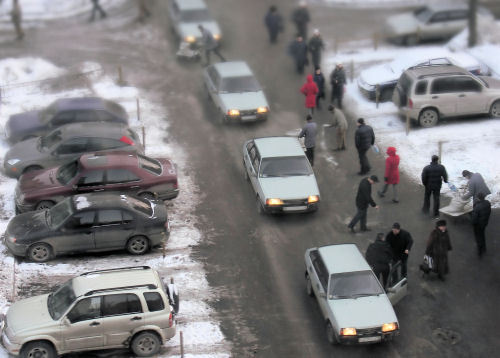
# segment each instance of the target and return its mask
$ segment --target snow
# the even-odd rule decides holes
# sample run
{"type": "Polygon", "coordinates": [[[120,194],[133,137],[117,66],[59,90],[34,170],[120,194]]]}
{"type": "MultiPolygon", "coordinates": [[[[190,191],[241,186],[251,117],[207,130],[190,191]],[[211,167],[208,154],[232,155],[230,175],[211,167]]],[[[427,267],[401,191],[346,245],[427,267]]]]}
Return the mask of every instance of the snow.
{"type": "Polygon", "coordinates": [[[78,196],[75,200],[76,204],[76,208],[77,210],[81,210],[90,206],[90,204],[87,199],[86,197],[82,196],[78,196]]]}
{"type": "Polygon", "coordinates": [[[337,6],[368,8],[366,7],[404,7],[409,6],[424,5],[429,3],[441,1],[442,0],[323,0],[325,3],[337,6]]]}

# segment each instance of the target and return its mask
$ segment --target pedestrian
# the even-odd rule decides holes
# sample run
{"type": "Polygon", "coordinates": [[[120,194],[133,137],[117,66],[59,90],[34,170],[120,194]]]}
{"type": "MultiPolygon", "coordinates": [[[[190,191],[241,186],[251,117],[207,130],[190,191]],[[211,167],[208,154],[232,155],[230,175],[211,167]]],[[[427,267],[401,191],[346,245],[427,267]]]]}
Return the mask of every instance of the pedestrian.
{"type": "Polygon", "coordinates": [[[332,105],[336,99],[338,102],[337,107],[342,110],[342,103],[344,91],[344,86],[346,82],[346,76],[343,67],[342,63],[338,62],[335,68],[332,72],[330,76],[330,81],[332,89],[331,96],[331,101],[332,105]]]}
{"type": "Polygon", "coordinates": [[[22,23],[22,11],[20,6],[18,0],[13,0],[12,8],[11,13],[11,20],[14,26],[16,33],[16,39],[21,41],[24,37],[24,32],[22,28],[21,21],[22,23]]]}
{"type": "Polygon", "coordinates": [[[430,256],[433,260],[433,270],[438,273],[438,278],[443,281],[445,280],[444,275],[449,273],[448,256],[448,251],[451,251],[452,249],[449,233],[448,233],[445,220],[437,220],[436,227],[431,233],[428,240],[426,249],[425,254],[430,256]]]}
{"type": "Polygon", "coordinates": [[[202,35],[202,46],[205,51],[206,65],[207,67],[210,63],[210,53],[213,52],[219,57],[222,62],[225,62],[226,60],[219,51],[219,44],[217,40],[216,40],[211,32],[201,24],[199,24],[198,27],[202,35]]]}
{"type": "Polygon", "coordinates": [[[308,50],[310,51],[314,68],[319,68],[321,64],[321,53],[324,48],[324,45],[319,29],[314,29],[313,34],[311,38],[308,43],[308,50]]]}
{"type": "Polygon", "coordinates": [[[371,231],[371,229],[367,227],[367,211],[369,205],[378,209],[379,207],[374,201],[371,195],[372,186],[374,183],[378,183],[378,178],[376,175],[372,175],[372,176],[365,178],[360,181],[356,198],[356,203],[357,211],[355,215],[351,221],[348,225],[348,227],[352,233],[356,233],[354,227],[360,220],[360,225],[361,231],[371,231]]]}
{"type": "Polygon", "coordinates": [[[300,36],[304,39],[307,39],[307,30],[308,22],[310,22],[310,16],[309,11],[307,7],[307,3],[305,1],[301,1],[298,7],[293,10],[292,16],[292,20],[296,26],[298,36],[300,36]]]}
{"type": "Polygon", "coordinates": [[[491,205],[489,201],[485,199],[485,194],[481,192],[477,194],[477,200],[473,207],[472,216],[472,220],[474,232],[475,239],[477,244],[477,248],[478,256],[481,257],[486,252],[485,235],[485,230],[488,224],[491,212],[491,205]]]}
{"type": "Polygon", "coordinates": [[[288,48],[289,53],[293,58],[295,62],[296,68],[297,73],[302,74],[304,73],[304,67],[308,64],[307,51],[307,46],[302,37],[303,36],[297,36],[296,39],[291,42],[288,48]]]}
{"type": "Polygon", "coordinates": [[[358,175],[363,175],[367,173],[371,170],[370,164],[366,155],[366,153],[375,142],[375,137],[373,129],[371,126],[365,124],[364,118],[358,118],[357,123],[358,127],[355,132],[355,143],[358,153],[360,165],[360,172],[358,172],[358,175]]]}
{"type": "Polygon", "coordinates": [[[387,280],[390,272],[390,265],[393,259],[392,251],[391,247],[384,237],[384,233],[378,233],[374,242],[369,245],[366,251],[365,257],[368,264],[369,264],[377,278],[380,282],[380,275],[382,275],[382,280],[381,282],[384,288],[385,288],[387,284],[387,280]]]}
{"type": "Polygon", "coordinates": [[[334,105],[330,104],[328,109],[332,114],[332,124],[325,126],[328,127],[337,127],[336,138],[337,146],[336,151],[344,150],[346,149],[345,144],[345,137],[348,126],[348,124],[344,114],[340,109],[336,109],[334,105]]]}
{"type": "Polygon", "coordinates": [[[424,202],[422,210],[423,214],[428,214],[430,207],[430,198],[432,193],[433,199],[433,214],[435,218],[439,217],[440,195],[440,191],[443,180],[446,184],[448,182],[448,178],[446,170],[444,166],[439,163],[439,158],[437,155],[433,155],[431,159],[431,163],[424,168],[422,172],[421,177],[422,182],[425,187],[424,202]]]}
{"type": "Polygon", "coordinates": [[[325,97],[325,79],[320,68],[316,66],[315,71],[315,73],[313,79],[316,84],[318,88],[318,93],[316,96],[316,107],[317,109],[321,109],[321,107],[320,100],[325,97]]]}
{"type": "Polygon", "coordinates": [[[380,197],[384,197],[390,184],[392,185],[393,193],[393,197],[392,201],[395,203],[399,203],[398,193],[397,186],[399,182],[399,169],[400,157],[396,153],[396,147],[388,147],[386,152],[388,156],[386,159],[385,164],[384,186],[381,191],[377,191],[380,197]]]}
{"type": "Polygon", "coordinates": [[[401,261],[401,272],[402,276],[407,277],[407,264],[409,253],[413,244],[413,240],[409,232],[405,230],[403,230],[398,222],[395,222],[392,226],[391,230],[386,236],[386,240],[390,246],[392,250],[394,263],[401,261]]]}
{"type": "Polygon", "coordinates": [[[312,75],[307,75],[307,79],[306,83],[304,83],[300,90],[300,91],[305,97],[305,106],[308,111],[308,112],[311,116],[314,112],[314,109],[316,105],[316,99],[317,95],[319,92],[318,87],[314,81],[312,75]]]}
{"type": "Polygon", "coordinates": [[[99,12],[101,20],[102,19],[107,17],[107,13],[103,10],[99,3],[99,0],[91,0],[91,1],[93,5],[91,12],[91,16],[89,20],[89,22],[93,22],[95,18],[96,13],[99,12]]]}
{"type": "Polygon", "coordinates": [[[467,170],[463,170],[462,176],[468,179],[468,183],[467,185],[468,189],[467,193],[463,196],[463,200],[467,200],[472,197],[473,199],[473,203],[475,204],[477,200],[477,195],[481,192],[486,196],[492,193],[487,186],[481,174],[479,173],[472,173],[467,170]]]}
{"type": "Polygon", "coordinates": [[[306,155],[312,167],[314,164],[314,151],[316,139],[317,131],[317,124],[313,120],[312,115],[308,114],[306,118],[307,123],[300,132],[298,137],[300,138],[305,137],[304,143],[306,148],[306,155]]]}
{"type": "Polygon", "coordinates": [[[264,19],[264,22],[267,28],[269,35],[270,43],[273,44],[277,42],[277,38],[279,33],[283,31],[283,20],[281,15],[277,12],[277,7],[273,5],[269,9],[264,19]]]}
{"type": "Polygon", "coordinates": [[[147,5],[147,0],[137,0],[138,7],[139,11],[138,21],[142,23],[143,22],[152,15],[147,5]]]}

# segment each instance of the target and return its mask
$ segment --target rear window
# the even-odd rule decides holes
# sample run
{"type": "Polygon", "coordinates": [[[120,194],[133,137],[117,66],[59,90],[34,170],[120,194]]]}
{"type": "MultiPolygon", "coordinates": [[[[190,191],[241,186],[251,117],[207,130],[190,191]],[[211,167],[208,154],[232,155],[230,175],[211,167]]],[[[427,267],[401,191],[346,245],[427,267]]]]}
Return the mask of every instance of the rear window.
{"type": "Polygon", "coordinates": [[[146,301],[148,308],[150,312],[160,311],[164,309],[165,307],[163,300],[161,296],[158,292],[147,292],[143,294],[146,301]]]}
{"type": "Polygon", "coordinates": [[[122,194],[121,199],[125,201],[134,209],[138,211],[143,213],[149,217],[153,216],[153,211],[152,206],[150,201],[146,199],[133,197],[123,195],[122,194]]]}
{"type": "Polygon", "coordinates": [[[149,158],[142,155],[138,155],[139,162],[139,166],[143,169],[144,169],[154,174],[159,175],[162,173],[162,167],[160,162],[152,158],[149,158]]]}

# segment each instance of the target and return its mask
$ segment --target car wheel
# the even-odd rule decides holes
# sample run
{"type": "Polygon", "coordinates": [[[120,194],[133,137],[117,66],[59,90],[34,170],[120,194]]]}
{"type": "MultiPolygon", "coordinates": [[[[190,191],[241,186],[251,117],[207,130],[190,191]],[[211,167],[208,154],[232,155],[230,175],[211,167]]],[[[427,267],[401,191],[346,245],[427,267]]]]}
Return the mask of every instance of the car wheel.
{"type": "Polygon", "coordinates": [[[28,343],[22,348],[20,356],[22,358],[56,358],[57,355],[53,347],[49,343],[41,341],[36,341],[28,343]]]}
{"type": "Polygon", "coordinates": [[[49,209],[54,206],[54,202],[50,201],[42,201],[37,204],[35,209],[38,210],[44,210],[49,209]]]}
{"type": "Polygon", "coordinates": [[[498,100],[494,102],[490,108],[490,116],[497,118],[500,118],[500,100],[498,100]]]}
{"type": "Polygon", "coordinates": [[[310,279],[309,275],[306,275],[306,290],[307,294],[311,297],[314,297],[314,292],[312,288],[312,283],[310,279]]]}
{"type": "Polygon", "coordinates": [[[155,200],[156,199],[154,195],[155,194],[153,194],[149,192],[143,192],[139,194],[139,197],[150,200],[151,201],[155,200]]]}
{"type": "Polygon", "coordinates": [[[134,236],[128,240],[126,248],[128,252],[134,255],[141,255],[145,253],[149,250],[149,240],[144,236],[134,236]]]}
{"type": "Polygon", "coordinates": [[[265,214],[265,209],[264,209],[260,200],[259,196],[256,196],[256,205],[258,214],[261,215],[265,214]]]}
{"type": "Polygon", "coordinates": [[[328,342],[332,345],[334,345],[338,344],[338,341],[333,328],[330,322],[328,321],[326,325],[326,333],[328,342]]]}
{"type": "Polygon", "coordinates": [[[419,118],[419,122],[420,126],[425,127],[431,127],[436,125],[438,121],[439,117],[438,113],[436,110],[432,109],[425,109],[420,113],[419,118]]]}
{"type": "Polygon", "coordinates": [[[419,41],[418,42],[418,37],[415,35],[409,35],[404,38],[404,42],[406,46],[413,46],[417,45],[419,41]]]}
{"type": "Polygon", "coordinates": [[[41,166],[35,165],[31,165],[33,166],[29,166],[24,169],[22,173],[24,174],[30,172],[43,169],[41,166]]]}
{"type": "Polygon", "coordinates": [[[131,344],[131,349],[134,354],[139,357],[149,357],[154,355],[158,353],[161,347],[161,342],[157,335],[151,332],[141,332],[134,337],[131,344]]]}
{"type": "Polygon", "coordinates": [[[45,243],[36,243],[32,245],[31,245],[28,250],[28,255],[29,259],[35,262],[39,262],[40,263],[48,261],[52,256],[52,250],[51,246],[45,243]]]}

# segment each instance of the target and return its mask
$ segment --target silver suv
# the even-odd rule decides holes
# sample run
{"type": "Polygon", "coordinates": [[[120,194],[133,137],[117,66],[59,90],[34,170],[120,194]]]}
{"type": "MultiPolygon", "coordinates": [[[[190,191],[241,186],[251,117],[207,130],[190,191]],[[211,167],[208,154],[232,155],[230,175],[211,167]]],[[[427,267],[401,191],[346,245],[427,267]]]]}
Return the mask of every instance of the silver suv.
{"type": "Polygon", "coordinates": [[[179,306],[177,288],[172,284],[165,286],[156,271],[147,266],[139,266],[87,272],[68,281],[52,293],[21,300],[16,302],[11,306],[2,322],[2,343],[10,354],[24,358],[54,358],[65,353],[129,347],[136,357],[148,357],[157,354],[163,343],[174,336],[176,331],[175,313],[179,306]]]}
{"type": "Polygon", "coordinates": [[[443,65],[441,66],[426,66],[414,67],[404,71],[399,80],[393,95],[393,101],[399,108],[400,115],[407,115],[424,127],[435,126],[440,118],[488,114],[493,117],[500,118],[500,80],[483,76],[476,76],[464,69],[453,65],[443,65]]]}

